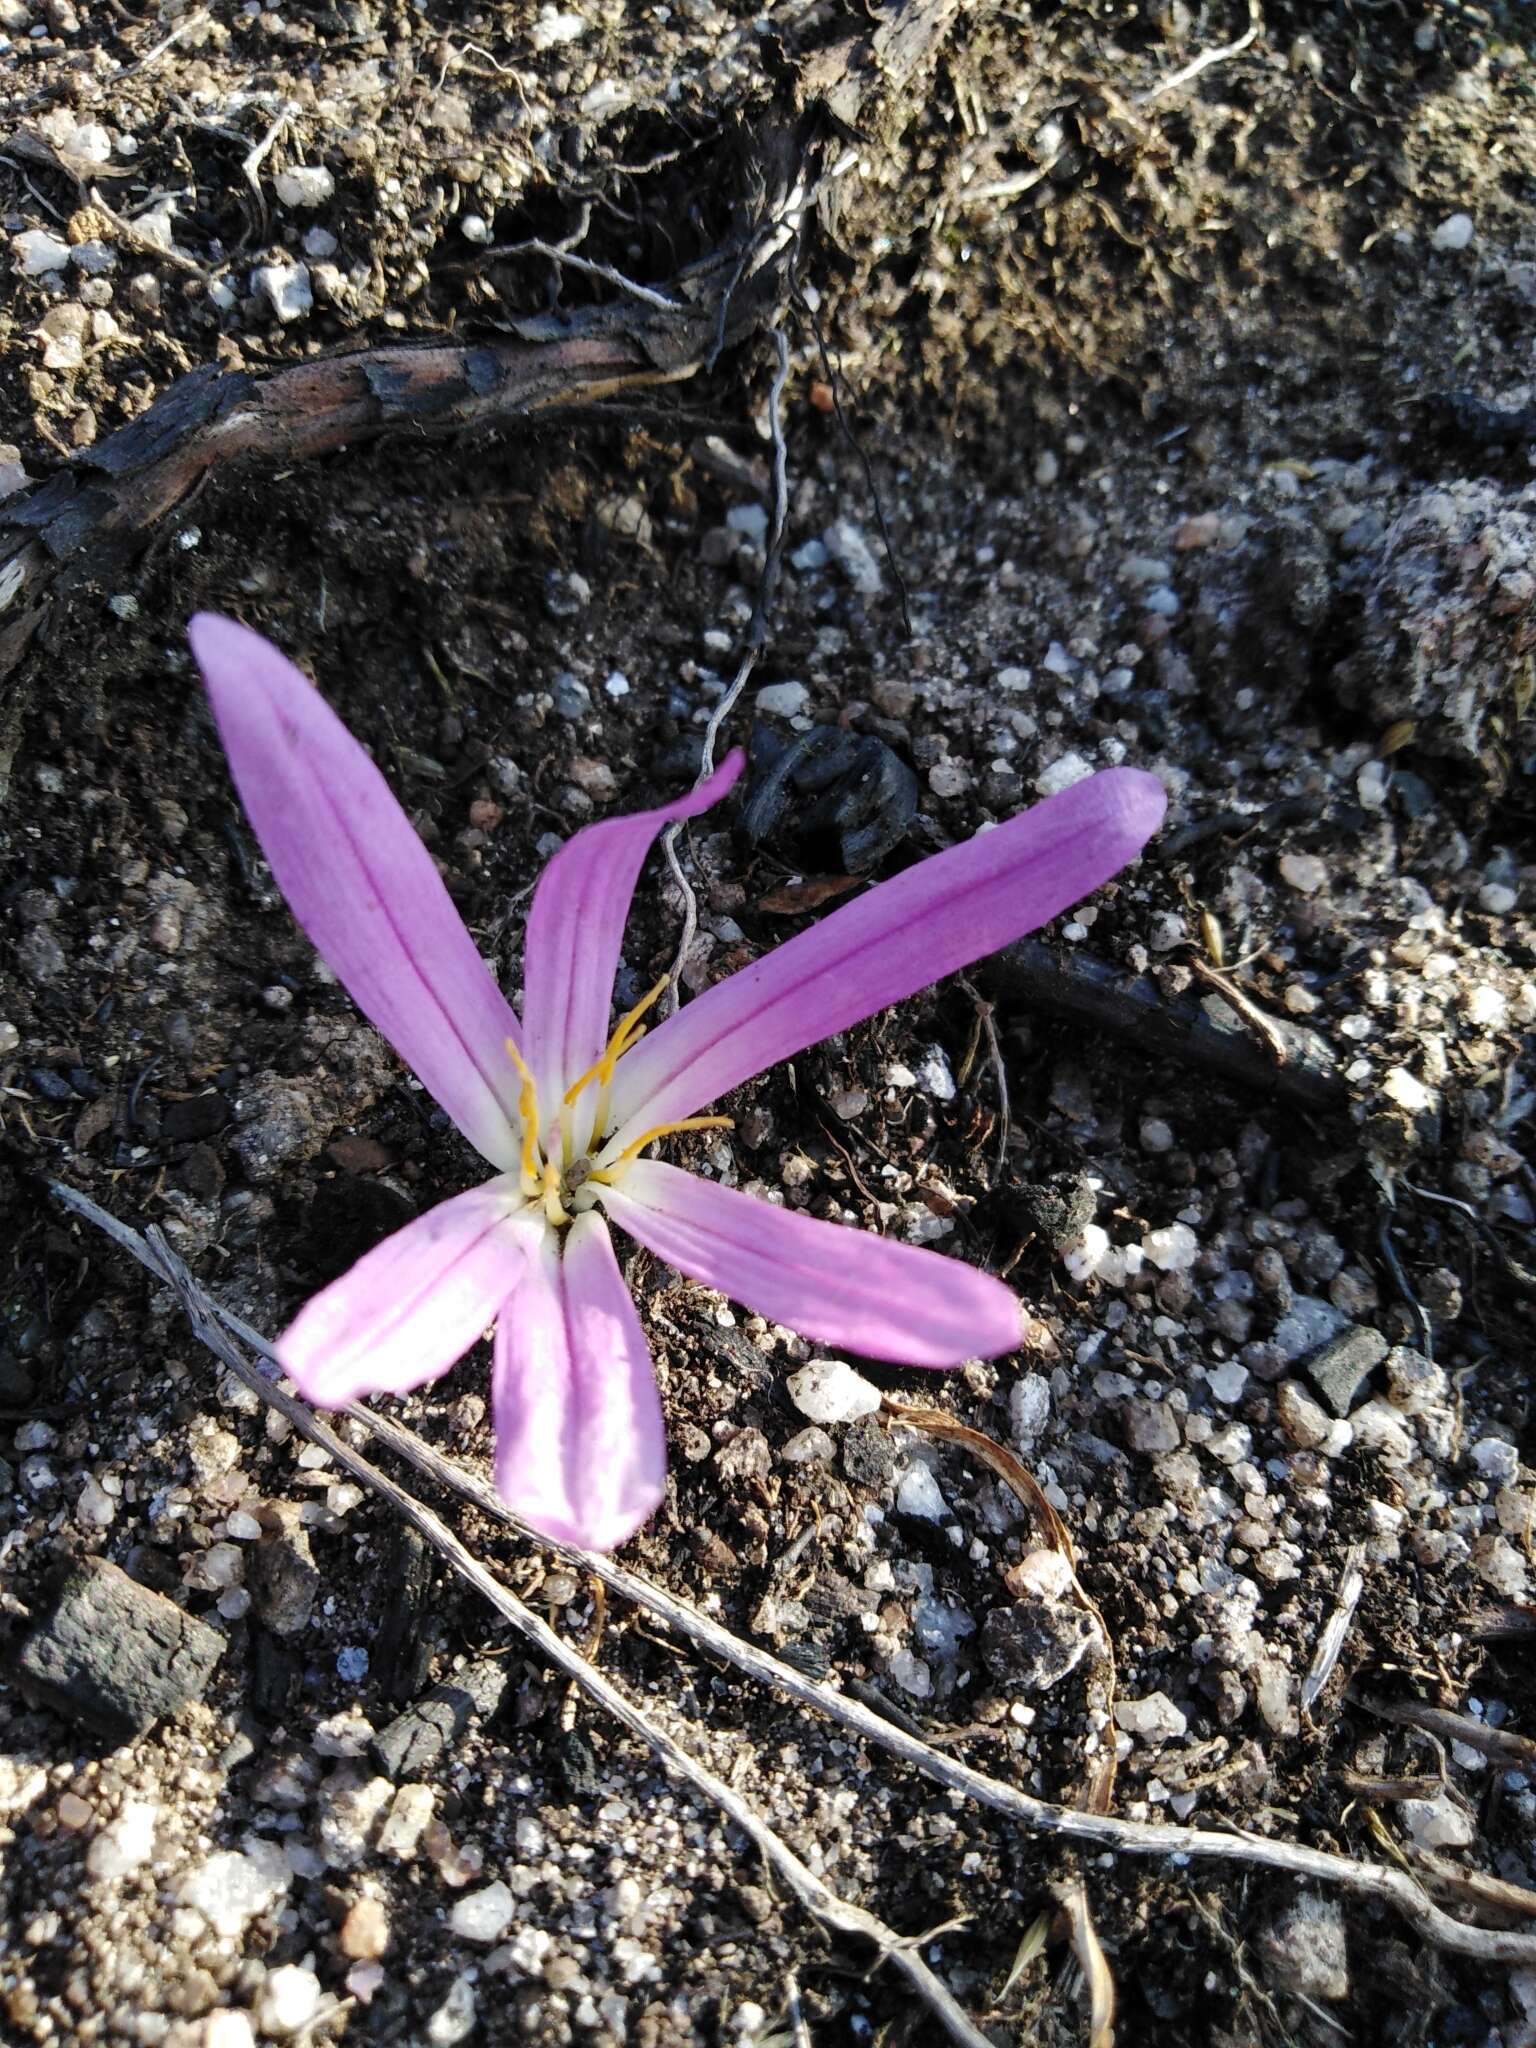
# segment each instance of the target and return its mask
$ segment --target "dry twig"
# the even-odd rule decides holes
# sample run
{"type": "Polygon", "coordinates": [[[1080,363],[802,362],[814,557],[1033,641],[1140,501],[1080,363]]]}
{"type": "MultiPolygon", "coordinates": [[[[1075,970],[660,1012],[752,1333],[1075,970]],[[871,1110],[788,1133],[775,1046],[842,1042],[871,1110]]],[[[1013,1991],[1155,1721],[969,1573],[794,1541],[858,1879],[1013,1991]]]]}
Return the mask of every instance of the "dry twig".
{"type": "MultiPolygon", "coordinates": [[[[355,1405],[344,1412],[419,1471],[545,1551],[554,1551],[698,1647],[909,1764],[943,1787],[1003,1816],[1034,1835],[1084,1844],[1111,1853],[1232,1862],[1275,1870],[1305,1881],[1329,1885],[1395,1910],[1431,1945],[1490,1964],[1536,1968],[1536,1936],[1472,1928],[1433,1905],[1415,1882],[1401,1871],[1255,1835],[1123,1819],[1047,1802],[954,1760],[848,1697],[741,1639],[662,1588],[604,1556],[554,1544],[526,1529],[486,1481],[456,1466],[398,1422],[355,1405]]],[[[274,1355],[265,1338],[206,1294],[163,1240],[153,1244],[75,1190],[53,1181],[51,1191],[64,1206],[102,1231],[151,1272],[173,1286],[198,1337],[222,1359],[232,1351],[225,1329],[266,1359],[274,1355]]],[[[306,1433],[329,1429],[295,1398],[279,1392],[278,1401],[306,1433]]],[[[266,1398],[272,1381],[236,1352],[241,1370],[266,1398]]]]}
{"type": "Polygon", "coordinates": [[[1249,24],[1245,32],[1230,44],[1205,51],[1178,70],[1137,96],[1134,105],[1143,107],[1188,83],[1208,69],[1239,55],[1255,41],[1262,27],[1262,17],[1257,0],[1249,0],[1249,24]]]}
{"type": "MultiPolygon", "coordinates": [[[[804,1908],[832,1931],[873,1943],[881,1961],[899,1972],[952,2040],[967,2048],[991,2048],[917,1951],[929,1937],[902,1937],[869,1911],[840,1897],[819,1879],[740,1793],[695,1758],[577,1650],[505,1587],[469,1551],[436,1514],[371,1463],[271,1375],[252,1362],[223,1329],[198,1283],[154,1227],[142,1240],[117,1225],[109,1233],[172,1287],[200,1342],[247,1386],[309,1440],[323,1448],[348,1475],[380,1496],[438,1553],[456,1574],[526,1638],[544,1658],[645,1744],[662,1762],[737,1825],[804,1908]]],[[[112,1220],[79,1195],[68,1198],[76,1212],[105,1227],[112,1220]]]]}
{"type": "MultiPolygon", "coordinates": [[[[745,646],[734,679],[717,704],[707,723],[701,747],[701,763],[694,787],[700,787],[715,770],[715,751],[720,731],[738,701],[766,641],[768,614],[778,579],[788,515],[787,455],[783,421],[783,399],[790,368],[789,346],[781,328],[775,327],[772,334],[777,354],[777,367],[771,388],[768,408],[774,458],[774,491],[772,520],[759,589],[745,646]]],[[[666,1015],[676,1011],[681,976],[697,932],[697,898],[676,850],[682,825],[673,822],[662,835],[662,850],[672,878],[683,899],[683,924],[663,1006],[666,1015]]]]}

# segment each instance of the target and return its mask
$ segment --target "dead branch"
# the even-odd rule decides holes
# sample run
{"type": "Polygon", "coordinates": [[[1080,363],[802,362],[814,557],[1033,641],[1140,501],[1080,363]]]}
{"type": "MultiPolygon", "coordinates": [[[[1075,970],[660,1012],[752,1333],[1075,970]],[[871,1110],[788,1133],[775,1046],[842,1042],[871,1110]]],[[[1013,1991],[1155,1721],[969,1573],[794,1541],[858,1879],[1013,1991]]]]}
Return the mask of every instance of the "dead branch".
{"type": "MultiPolygon", "coordinates": [[[[942,1786],[1002,1816],[1036,1836],[1075,1842],[1120,1854],[1233,1862],[1280,1871],[1300,1880],[1331,1885],[1397,1911],[1429,1944],[1487,1963],[1536,1968],[1536,1935],[1470,1927],[1434,1905],[1406,1872],[1247,1833],[1137,1822],[1047,1802],[959,1762],[841,1693],[740,1639],[675,1596],[604,1556],[556,1545],[526,1529],[485,1481],[453,1464],[399,1423],[354,1404],[343,1412],[419,1471],[539,1548],[559,1554],[699,1648],[897,1757],[942,1786]]],[[[146,1269],[173,1287],[198,1338],[223,1359],[233,1350],[252,1384],[267,1400],[273,1379],[250,1364],[225,1337],[226,1330],[262,1358],[274,1359],[271,1345],[257,1332],[207,1294],[162,1239],[152,1243],[67,1185],[52,1181],[50,1191],[67,1208],[102,1231],[146,1269]]],[[[278,1403],[304,1433],[329,1445],[335,1435],[295,1398],[279,1392],[278,1403]]]]}
{"type": "Polygon", "coordinates": [[[1347,1101],[1347,1086],[1328,1046],[1318,1034],[1285,1018],[1265,1018],[1272,1039],[1258,1039],[1249,1030],[1215,1020],[1198,1000],[1166,997],[1150,975],[1129,975],[1071,948],[1059,948],[1041,939],[1025,939],[994,956],[977,971],[1002,992],[1030,1008],[1083,1021],[1134,1044],[1145,1052],[1320,1114],[1336,1113],[1347,1101]],[[1274,1057],[1274,1043],[1284,1046],[1284,1062],[1274,1057]]]}
{"type": "Polygon", "coordinates": [[[859,160],[844,150],[831,162],[828,141],[859,123],[872,145],[909,115],[912,77],[931,59],[961,8],[961,0],[907,0],[885,13],[871,32],[806,58],[794,97],[798,105],[762,113],[742,180],[741,224],[727,240],[658,284],[644,284],[564,251],[560,257],[614,286],[613,302],[553,314],[503,316],[497,325],[517,338],[440,346],[416,342],[321,357],[260,377],[207,364],[170,386],[145,413],[32,489],[0,504],[0,683],[13,672],[59,598],[106,575],[137,551],[206,477],[234,465],[274,468],[393,433],[445,435],[509,425],[533,414],[588,405],[619,392],[686,378],[715,363],[723,347],[776,323],[791,304],[805,221],[859,160]]]}

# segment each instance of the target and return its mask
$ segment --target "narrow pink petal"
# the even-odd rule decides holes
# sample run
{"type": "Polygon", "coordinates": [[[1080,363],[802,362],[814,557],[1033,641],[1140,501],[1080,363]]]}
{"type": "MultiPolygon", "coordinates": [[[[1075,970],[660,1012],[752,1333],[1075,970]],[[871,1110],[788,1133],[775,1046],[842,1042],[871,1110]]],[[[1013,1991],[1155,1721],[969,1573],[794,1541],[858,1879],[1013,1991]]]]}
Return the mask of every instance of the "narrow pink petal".
{"type": "Polygon", "coordinates": [[[244,808],[295,917],[356,1002],[484,1157],[501,1168],[515,1163],[518,1082],[504,1046],[520,1029],[455,908],[433,862],[377,767],[304,675],[262,636],[226,618],[199,613],[188,629],[244,808]]]}
{"type": "Polygon", "coordinates": [[[869,1357],[917,1366],[950,1367],[973,1357],[997,1356],[1019,1348],[1025,1335],[1022,1305],[1006,1286],[962,1261],[806,1216],[702,1179],[663,1162],[641,1160],[629,1167],[617,1184],[600,1188],[600,1198],[612,1220],[676,1270],[817,1341],[869,1357]]]}
{"type": "Polygon", "coordinates": [[[307,1400],[331,1409],[368,1394],[406,1392],[444,1374],[494,1321],[500,1309],[529,1274],[538,1244],[549,1233],[540,1211],[529,1208],[512,1176],[500,1177],[439,1205],[392,1235],[306,1305],[276,1346],[279,1362],[307,1400]]]}
{"type": "Polygon", "coordinates": [[[1093,775],[992,830],[916,864],[719,983],[667,1020],[620,1061],[613,1086],[609,1127],[622,1142],[650,1126],[683,1119],[768,1067],[934,983],[1050,920],[1097,889],[1137,855],[1162,818],[1166,795],[1153,776],[1129,768],[1093,775]]]}
{"type": "Polygon", "coordinates": [[[613,991],[623,932],[636,882],[653,840],[667,824],[699,815],[723,797],[740,775],[745,760],[738,748],[701,787],[665,806],[600,822],[577,833],[553,857],[539,879],[527,924],[524,972],[525,1056],[538,1084],[541,1115],[556,1113],[562,1092],[596,1063],[608,1044],[613,991]]]}
{"type": "Polygon", "coordinates": [[[649,1350],[602,1217],[590,1212],[577,1218],[560,1242],[550,1233],[535,1266],[495,1331],[493,1382],[496,1486],[503,1498],[531,1527],[555,1540],[595,1551],[615,1548],[649,1517],[664,1495],[666,1464],[665,1428],[649,1350]]]}

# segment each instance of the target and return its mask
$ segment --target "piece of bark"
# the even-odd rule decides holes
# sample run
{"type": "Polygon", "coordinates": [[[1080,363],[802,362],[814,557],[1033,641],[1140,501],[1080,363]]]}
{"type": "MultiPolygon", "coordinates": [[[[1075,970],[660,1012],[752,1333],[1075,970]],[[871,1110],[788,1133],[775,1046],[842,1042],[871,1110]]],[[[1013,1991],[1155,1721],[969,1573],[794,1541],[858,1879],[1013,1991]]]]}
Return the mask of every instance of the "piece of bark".
{"type": "Polygon", "coordinates": [[[434,1686],[406,1711],[377,1734],[370,1748],[380,1771],[396,1781],[419,1780],[428,1775],[449,1743],[459,1740],[473,1719],[485,1719],[496,1713],[506,1686],[508,1673],[505,1661],[487,1660],[466,1667],[451,1680],[434,1686]]]}
{"type": "Polygon", "coordinates": [[[62,1715],[116,1741],[126,1741],[203,1694],[226,1644],[223,1636],[164,1596],[137,1583],[112,1562],[95,1557],[82,1560],[66,1578],[53,1612],[24,1638],[16,1660],[15,1673],[27,1691],[62,1715]]]}

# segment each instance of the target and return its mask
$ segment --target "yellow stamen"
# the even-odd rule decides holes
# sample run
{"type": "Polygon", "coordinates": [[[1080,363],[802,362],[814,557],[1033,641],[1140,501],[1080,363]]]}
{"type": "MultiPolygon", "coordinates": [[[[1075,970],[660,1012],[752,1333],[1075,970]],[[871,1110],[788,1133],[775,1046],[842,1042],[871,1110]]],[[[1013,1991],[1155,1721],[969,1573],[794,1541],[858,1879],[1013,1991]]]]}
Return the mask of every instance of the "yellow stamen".
{"type": "Polygon", "coordinates": [[[563,1099],[566,1106],[572,1105],[587,1086],[596,1078],[604,1088],[610,1083],[618,1060],[645,1032],[639,1021],[654,1005],[669,985],[670,977],[664,977],[619,1021],[601,1058],[591,1067],[566,1091],[563,1099]]]}
{"type": "Polygon", "coordinates": [[[706,1116],[685,1119],[653,1127],[626,1147],[616,1158],[603,1167],[592,1171],[588,1179],[611,1184],[614,1176],[635,1159],[644,1148],[660,1138],[673,1133],[734,1127],[734,1118],[727,1116],[706,1116]]]}
{"type": "Polygon", "coordinates": [[[561,1171],[551,1159],[544,1164],[540,1194],[548,1221],[553,1227],[562,1227],[572,1220],[560,1201],[561,1171]]]}
{"type": "Polygon", "coordinates": [[[539,1168],[539,1127],[536,1084],[516,1044],[509,1036],[504,1043],[522,1082],[518,1103],[518,1113],[523,1126],[522,1139],[521,1171],[524,1193],[532,1197],[538,1195],[542,1184],[539,1168]]]}

